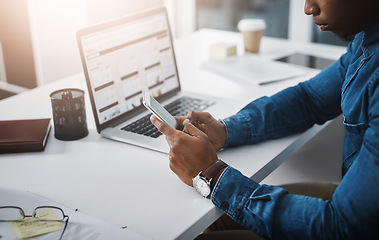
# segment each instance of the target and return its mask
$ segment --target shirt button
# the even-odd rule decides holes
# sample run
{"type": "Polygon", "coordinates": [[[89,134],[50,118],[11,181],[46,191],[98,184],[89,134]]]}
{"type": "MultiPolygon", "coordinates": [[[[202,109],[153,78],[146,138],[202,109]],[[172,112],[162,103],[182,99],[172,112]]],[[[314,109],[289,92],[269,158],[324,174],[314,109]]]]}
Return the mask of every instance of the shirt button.
{"type": "Polygon", "coordinates": [[[227,210],[229,209],[229,204],[227,203],[226,202],[223,206],[224,209],[227,210]]]}

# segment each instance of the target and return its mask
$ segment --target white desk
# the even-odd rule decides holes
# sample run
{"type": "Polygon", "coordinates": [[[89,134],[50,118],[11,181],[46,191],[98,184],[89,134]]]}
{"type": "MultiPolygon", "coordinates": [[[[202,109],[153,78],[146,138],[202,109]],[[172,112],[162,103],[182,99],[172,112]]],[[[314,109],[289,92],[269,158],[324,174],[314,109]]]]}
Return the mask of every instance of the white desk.
{"type": "MultiPolygon", "coordinates": [[[[97,133],[87,93],[86,105],[89,134],[85,139],[66,142],[55,139],[52,131],[45,151],[40,153],[8,154],[0,155],[0,186],[23,191],[30,191],[70,207],[120,226],[126,226],[133,231],[143,234],[154,239],[192,239],[222,214],[208,199],[204,199],[191,188],[183,184],[169,168],[167,155],[102,138],[97,133]]],[[[307,76],[262,86],[244,84],[230,80],[216,74],[199,69],[200,62],[207,59],[209,43],[226,42],[238,44],[240,54],[242,54],[242,40],[239,34],[235,33],[205,29],[197,32],[190,36],[176,41],[176,54],[183,89],[242,100],[247,103],[251,100],[264,95],[271,95],[279,90],[311,77],[307,76]]],[[[255,145],[230,149],[221,153],[220,157],[229,164],[255,180],[260,181],[282,163],[290,155],[320,131],[324,126],[316,126],[304,133],[255,145]]],[[[63,88],[74,87],[87,90],[83,74],[79,73],[53,83],[7,99],[0,101],[0,120],[51,117],[51,106],[49,95],[52,91],[63,88]]],[[[291,43],[281,39],[264,38],[261,47],[261,56],[270,58],[283,55],[296,49],[306,53],[312,53],[331,58],[336,59],[344,52],[344,48],[320,45],[291,43]]],[[[243,106],[236,106],[236,111],[243,106]]]]}

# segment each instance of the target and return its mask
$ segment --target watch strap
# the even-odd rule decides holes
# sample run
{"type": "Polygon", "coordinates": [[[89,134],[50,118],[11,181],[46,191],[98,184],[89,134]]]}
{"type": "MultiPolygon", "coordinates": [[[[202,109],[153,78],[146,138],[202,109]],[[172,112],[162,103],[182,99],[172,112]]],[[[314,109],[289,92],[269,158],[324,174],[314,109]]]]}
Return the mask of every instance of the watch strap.
{"type": "Polygon", "coordinates": [[[203,171],[202,171],[201,175],[206,178],[206,179],[210,181],[220,170],[228,166],[226,163],[219,159],[213,163],[207,168],[203,171]]]}

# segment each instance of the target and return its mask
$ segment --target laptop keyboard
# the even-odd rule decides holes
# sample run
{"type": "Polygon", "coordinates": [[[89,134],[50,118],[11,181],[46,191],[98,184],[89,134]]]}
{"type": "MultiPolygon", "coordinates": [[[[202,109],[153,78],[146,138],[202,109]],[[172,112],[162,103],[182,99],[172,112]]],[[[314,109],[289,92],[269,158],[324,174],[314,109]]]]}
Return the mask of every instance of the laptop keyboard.
{"type": "MultiPolygon", "coordinates": [[[[182,97],[171,103],[164,106],[167,111],[171,113],[171,115],[176,116],[186,116],[188,112],[192,110],[197,111],[201,111],[212,105],[214,102],[206,100],[188,97],[182,97]]],[[[159,137],[161,134],[156,128],[155,126],[151,124],[150,119],[151,113],[145,116],[122,128],[123,130],[155,138],[159,137]]]]}

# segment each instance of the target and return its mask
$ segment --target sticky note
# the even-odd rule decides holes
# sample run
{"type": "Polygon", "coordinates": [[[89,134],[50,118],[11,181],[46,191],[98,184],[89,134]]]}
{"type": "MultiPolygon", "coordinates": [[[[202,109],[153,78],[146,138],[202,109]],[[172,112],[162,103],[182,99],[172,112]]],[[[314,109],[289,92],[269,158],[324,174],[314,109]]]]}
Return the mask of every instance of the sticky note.
{"type": "MultiPolygon", "coordinates": [[[[61,230],[65,227],[64,226],[61,222],[43,221],[39,221],[32,218],[25,218],[24,221],[20,222],[10,222],[11,226],[17,237],[17,238],[21,239],[33,237],[49,233],[56,231],[61,230]]],[[[49,210],[42,211],[41,214],[45,215],[50,219],[57,219],[52,209],[47,209],[49,210]]]]}
{"type": "Polygon", "coordinates": [[[210,46],[210,58],[213,59],[224,59],[228,57],[233,56],[237,54],[237,46],[233,44],[225,43],[217,43],[210,46]]]}

